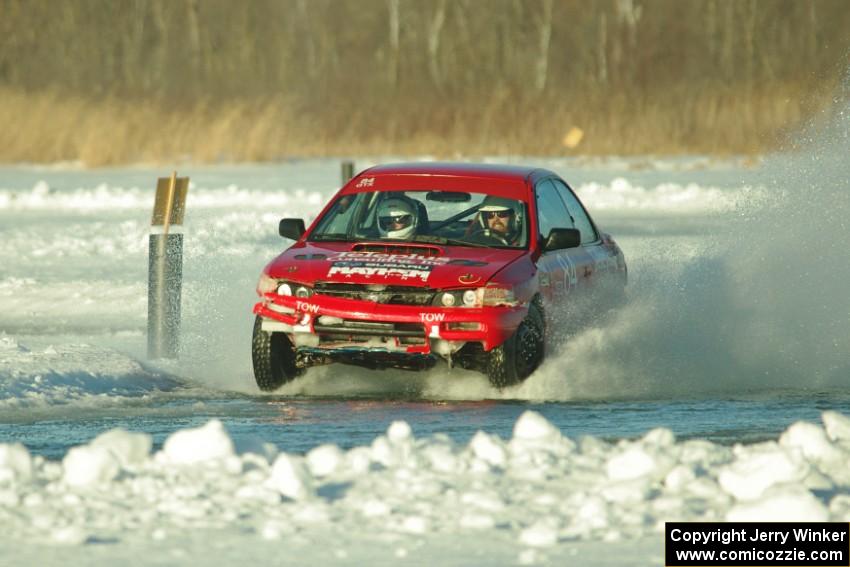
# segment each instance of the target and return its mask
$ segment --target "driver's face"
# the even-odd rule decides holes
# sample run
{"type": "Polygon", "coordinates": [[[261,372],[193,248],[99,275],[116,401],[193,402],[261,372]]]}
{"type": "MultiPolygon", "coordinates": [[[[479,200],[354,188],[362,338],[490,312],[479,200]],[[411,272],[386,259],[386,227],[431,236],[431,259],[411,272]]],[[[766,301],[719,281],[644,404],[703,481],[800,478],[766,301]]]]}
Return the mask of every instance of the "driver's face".
{"type": "Polygon", "coordinates": [[[483,213],[489,229],[492,231],[504,234],[508,232],[509,223],[513,215],[513,211],[509,210],[505,210],[503,211],[486,211],[483,213]]]}

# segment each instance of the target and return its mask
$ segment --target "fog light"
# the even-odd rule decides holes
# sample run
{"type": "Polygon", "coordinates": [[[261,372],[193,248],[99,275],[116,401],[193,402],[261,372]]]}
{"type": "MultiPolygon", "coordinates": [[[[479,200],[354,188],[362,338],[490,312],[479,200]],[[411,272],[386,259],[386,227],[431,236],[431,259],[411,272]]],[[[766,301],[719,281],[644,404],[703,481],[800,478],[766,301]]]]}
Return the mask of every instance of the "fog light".
{"type": "Polygon", "coordinates": [[[449,293],[443,293],[441,300],[442,304],[447,307],[451,307],[455,305],[455,298],[453,294],[449,293]]]}
{"type": "Polygon", "coordinates": [[[446,324],[446,330],[467,331],[477,331],[482,329],[482,324],[478,322],[450,322],[446,324]]]}

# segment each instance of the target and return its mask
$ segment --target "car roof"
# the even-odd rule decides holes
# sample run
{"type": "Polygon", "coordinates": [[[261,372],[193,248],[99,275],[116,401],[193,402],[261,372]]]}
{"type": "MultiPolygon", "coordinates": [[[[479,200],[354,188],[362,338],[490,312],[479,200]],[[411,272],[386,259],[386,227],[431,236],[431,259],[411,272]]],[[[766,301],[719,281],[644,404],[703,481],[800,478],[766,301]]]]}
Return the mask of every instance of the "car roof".
{"type": "Polygon", "coordinates": [[[377,174],[398,175],[428,175],[509,179],[523,181],[539,168],[534,167],[502,164],[448,162],[410,162],[408,163],[401,163],[377,165],[364,171],[363,174],[373,175],[377,174]]]}
{"type": "Polygon", "coordinates": [[[534,167],[498,164],[425,162],[413,162],[378,165],[365,170],[353,178],[343,189],[344,193],[376,190],[381,191],[416,190],[475,191],[512,198],[528,199],[528,178],[551,172],[534,167]]]}

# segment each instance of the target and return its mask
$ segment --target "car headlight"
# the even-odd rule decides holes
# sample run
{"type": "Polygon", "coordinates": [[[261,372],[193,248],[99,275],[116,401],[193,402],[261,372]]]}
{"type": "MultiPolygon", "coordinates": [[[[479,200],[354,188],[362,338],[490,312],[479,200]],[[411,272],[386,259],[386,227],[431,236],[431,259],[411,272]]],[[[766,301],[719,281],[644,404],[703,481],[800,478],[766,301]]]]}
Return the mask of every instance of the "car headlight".
{"type": "Polygon", "coordinates": [[[296,297],[303,298],[307,298],[312,295],[312,291],[309,287],[301,285],[295,291],[296,297]]]}
{"type": "Polygon", "coordinates": [[[469,308],[487,306],[514,306],[518,304],[513,286],[491,284],[484,287],[461,290],[450,290],[438,292],[431,305],[445,307],[465,307],[469,308]]]}
{"type": "Polygon", "coordinates": [[[479,288],[477,291],[478,298],[481,306],[514,306],[518,304],[513,287],[501,285],[489,285],[483,288],[479,288]]]}
{"type": "Polygon", "coordinates": [[[260,277],[256,289],[257,293],[261,296],[267,293],[270,293],[274,291],[278,288],[278,280],[269,276],[267,273],[263,272],[260,277]]]}
{"type": "Polygon", "coordinates": [[[308,286],[298,283],[281,281],[279,286],[277,289],[278,294],[282,296],[293,296],[304,299],[312,296],[313,290],[308,286]]]}
{"type": "Polygon", "coordinates": [[[439,307],[480,307],[476,289],[467,289],[465,290],[452,290],[442,291],[437,293],[432,304],[439,307]]]}
{"type": "Polygon", "coordinates": [[[263,272],[257,285],[257,290],[258,294],[262,295],[275,292],[281,296],[295,296],[299,298],[306,298],[312,296],[312,289],[304,285],[291,282],[283,281],[271,277],[267,274],[263,272]]]}

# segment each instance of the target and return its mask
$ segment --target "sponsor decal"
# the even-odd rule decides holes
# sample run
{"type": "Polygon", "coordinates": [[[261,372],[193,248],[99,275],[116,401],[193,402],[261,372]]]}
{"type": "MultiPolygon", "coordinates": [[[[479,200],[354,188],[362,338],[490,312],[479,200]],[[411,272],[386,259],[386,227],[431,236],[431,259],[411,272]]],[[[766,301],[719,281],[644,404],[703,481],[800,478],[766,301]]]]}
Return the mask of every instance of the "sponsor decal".
{"type": "Polygon", "coordinates": [[[318,313],[319,307],[318,305],[307,303],[309,302],[296,301],[296,310],[301,311],[307,313],[314,313],[314,314],[318,313]]]}
{"type": "Polygon", "coordinates": [[[420,321],[430,323],[437,322],[442,322],[445,318],[445,313],[420,313],[420,321]]]}
{"type": "Polygon", "coordinates": [[[327,276],[340,275],[347,277],[355,275],[383,278],[397,277],[403,280],[416,279],[422,282],[427,281],[434,266],[442,265],[448,262],[448,258],[436,258],[419,255],[397,254],[390,254],[371,252],[341,252],[329,258],[332,263],[327,276]]]}
{"type": "Polygon", "coordinates": [[[367,177],[359,180],[355,187],[359,188],[366,187],[373,187],[374,185],[375,178],[373,177],[367,177]]]}

